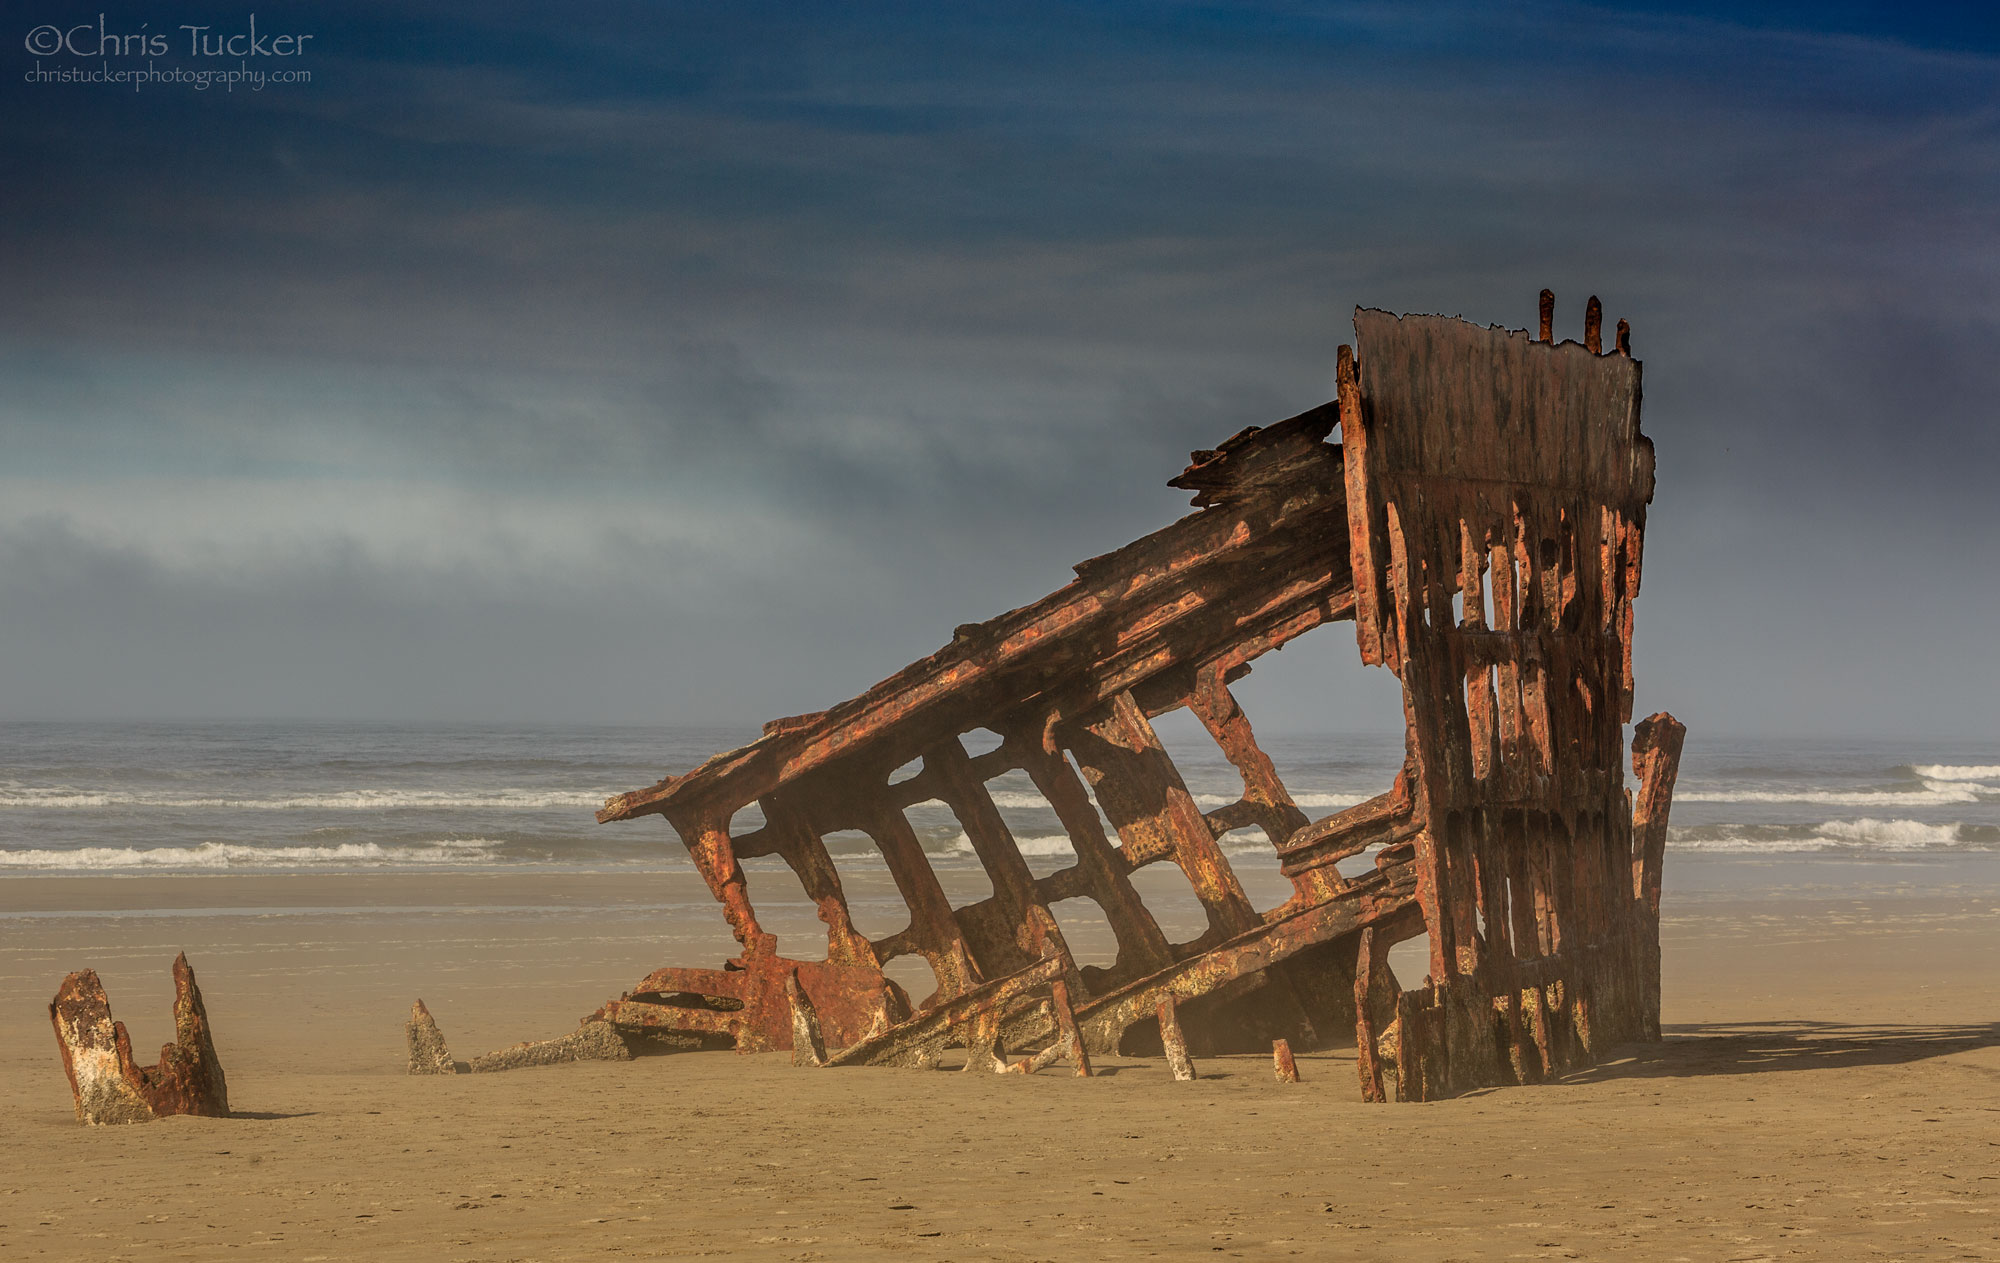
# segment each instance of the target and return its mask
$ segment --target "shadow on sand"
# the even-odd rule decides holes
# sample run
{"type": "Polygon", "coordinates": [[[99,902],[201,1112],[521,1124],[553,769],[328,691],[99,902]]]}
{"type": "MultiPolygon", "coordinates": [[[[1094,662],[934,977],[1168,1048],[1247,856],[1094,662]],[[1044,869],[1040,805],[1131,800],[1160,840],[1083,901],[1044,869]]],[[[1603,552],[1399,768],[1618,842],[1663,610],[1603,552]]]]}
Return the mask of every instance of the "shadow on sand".
{"type": "Polygon", "coordinates": [[[2000,1046],[2000,1024],[1952,1025],[1880,1025],[1789,1021],[1762,1023],[1668,1025],[1663,1043],[1627,1046],[1613,1061],[1564,1077],[1566,1082],[1586,1083],[1638,1077],[1682,1077],[1749,1074],[1847,1067],[1897,1065],[2000,1046]]]}

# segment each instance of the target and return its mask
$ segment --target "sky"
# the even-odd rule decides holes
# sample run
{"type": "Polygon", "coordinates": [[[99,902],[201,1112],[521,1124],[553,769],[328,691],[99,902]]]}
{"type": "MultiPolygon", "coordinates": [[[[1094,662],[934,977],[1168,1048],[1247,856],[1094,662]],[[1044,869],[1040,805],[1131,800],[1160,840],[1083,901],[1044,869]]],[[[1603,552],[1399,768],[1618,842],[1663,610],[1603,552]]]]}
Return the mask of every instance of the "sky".
{"type": "MultiPolygon", "coordinates": [[[[1356,305],[1529,327],[1543,286],[1558,294],[1557,334],[1578,337],[1587,296],[1631,322],[1659,464],[1636,637],[1637,713],[1669,708],[1699,733],[1991,738],[2000,728],[2000,416],[2000,18],[1954,6],[1665,4],[598,4],[581,13],[518,4],[8,4],[0,150],[0,718],[206,717],[738,724],[825,707],[1070,578],[1069,567],[1190,511],[1167,482],[1194,449],[1325,402],[1356,305]],[[289,33],[293,52],[239,56],[254,11],[260,41],[289,33]],[[305,81],[189,81],[227,69],[305,81]],[[154,81],[63,81],[151,68],[154,81]]],[[[1359,664],[1345,623],[1269,657],[1240,689],[1253,718],[1277,730],[1398,728],[1395,681],[1359,664]]]]}

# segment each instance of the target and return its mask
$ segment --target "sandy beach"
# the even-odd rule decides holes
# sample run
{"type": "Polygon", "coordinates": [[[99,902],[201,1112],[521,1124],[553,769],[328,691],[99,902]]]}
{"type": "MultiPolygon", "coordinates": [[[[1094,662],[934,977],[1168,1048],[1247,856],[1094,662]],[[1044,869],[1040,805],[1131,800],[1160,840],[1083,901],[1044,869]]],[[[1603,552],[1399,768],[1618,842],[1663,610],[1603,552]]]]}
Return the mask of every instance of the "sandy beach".
{"type": "Polygon", "coordinates": [[[1171,1083],[1161,1062],[1109,1059],[1096,1079],[792,1068],[785,1057],[698,1053],[445,1079],[404,1076],[401,1021],[413,996],[427,999],[459,1057],[558,1032],[659,963],[703,963],[728,946],[691,873],[25,877],[0,884],[0,1253],[9,1258],[575,1259],[617,1256],[788,1259],[1046,1259],[1209,1256],[1392,1259],[1629,1258],[1702,1260],[2000,1258],[2000,897],[1984,882],[1890,872],[1872,886],[1737,894],[1719,885],[1670,899],[1665,935],[1667,1040],[1565,1082],[1417,1106],[1362,1105],[1348,1052],[1301,1056],[1303,1084],[1279,1086],[1262,1058],[1207,1058],[1196,1084],[1171,1083]],[[75,1122],[43,1006],[66,970],[95,966],[145,1061],[167,1036],[170,957],[184,948],[199,971],[238,1117],[86,1129],[75,1122]]]}

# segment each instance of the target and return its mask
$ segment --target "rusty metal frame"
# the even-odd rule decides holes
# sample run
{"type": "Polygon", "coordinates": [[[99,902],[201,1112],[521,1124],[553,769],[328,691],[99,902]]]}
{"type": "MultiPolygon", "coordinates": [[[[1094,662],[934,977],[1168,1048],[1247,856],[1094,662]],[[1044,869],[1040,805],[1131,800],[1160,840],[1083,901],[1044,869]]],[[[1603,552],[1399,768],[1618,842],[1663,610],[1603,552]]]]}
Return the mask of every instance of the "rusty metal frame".
{"type": "Polygon", "coordinates": [[[793,1049],[795,1030],[835,1050],[797,1049],[810,1063],[936,1065],[952,1045],[967,1049],[967,1068],[1005,1068],[1008,1049],[1044,1049],[1023,1067],[1173,1046],[1183,1030],[1196,1052],[1324,1046],[1354,1032],[1363,1096],[1425,1099],[1494,1083],[1532,1081],[1596,1059],[1613,1043],[1658,1035],[1658,873],[1682,728],[1663,714],[1634,729],[1637,813],[1619,768],[1631,701],[1632,606],[1653,479],[1651,443],[1638,431],[1639,371],[1623,321],[1614,351],[1603,353],[1593,297],[1583,344],[1552,341],[1547,291],[1540,338],[1438,317],[1356,311],[1358,355],[1340,347],[1335,401],[1201,452],[1171,485],[1194,492],[1196,512],[1115,552],[1078,564],[1074,581],[1035,604],[957,631],[950,644],[845,704],[768,724],[761,739],[606,803],[600,822],[663,815],[679,835],[744,950],[721,970],[662,968],[593,1016],[625,1032],[707,1036],[748,1051],[793,1049]],[[1297,807],[1229,689],[1259,656],[1327,622],[1354,619],[1362,658],[1398,674],[1405,698],[1407,761],[1385,794],[1315,821],[1297,807]],[[912,915],[908,929],[875,941],[855,929],[825,836],[852,829],[871,837],[912,915]],[[741,860],[776,855],[796,874],[826,927],[824,961],[788,958],[758,920],[741,860]],[[934,798],[952,809],[992,883],[991,898],[953,910],[904,812],[934,798]],[[1036,878],[986,786],[1014,770],[1028,775],[1071,837],[1076,863],[1036,878]],[[1161,743],[1151,721],[1182,708],[1196,716],[1243,779],[1239,800],[1204,813],[1161,743]],[[1294,892],[1279,908],[1253,909],[1217,841],[1251,824],[1264,831],[1294,892]],[[1136,869],[1175,864],[1206,911],[1205,933],[1171,944],[1131,882],[1136,869]],[[1077,897],[1100,906],[1119,944],[1112,966],[1078,968],[1048,907],[1077,897]],[[1389,946],[1427,933],[1431,977],[1405,992],[1386,965],[1389,946]],[[937,994],[913,1002],[881,967],[920,954],[938,980],[937,994]],[[999,748],[970,755],[960,738],[978,728],[1001,735],[999,748]],[[730,819],[755,802],[765,824],[732,837],[730,819]],[[1373,852],[1373,869],[1344,876],[1340,862],[1373,852]]]}

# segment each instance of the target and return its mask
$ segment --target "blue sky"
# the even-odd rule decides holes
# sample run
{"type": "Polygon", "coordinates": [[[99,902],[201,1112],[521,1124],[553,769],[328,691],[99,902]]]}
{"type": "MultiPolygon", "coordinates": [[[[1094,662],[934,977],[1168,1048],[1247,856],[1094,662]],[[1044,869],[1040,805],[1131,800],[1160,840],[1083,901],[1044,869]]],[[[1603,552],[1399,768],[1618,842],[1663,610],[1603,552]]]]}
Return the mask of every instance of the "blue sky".
{"type": "MultiPolygon", "coordinates": [[[[2000,692],[1990,641],[1996,624],[2000,46],[1993,17],[1945,8],[1566,5],[603,5],[581,18],[523,5],[291,6],[257,24],[309,34],[311,81],[260,90],[31,82],[30,31],[103,19],[111,32],[246,29],[249,8],[162,5],[13,7],[0,138],[0,263],[10,298],[0,323],[0,713],[21,716],[191,715],[740,721],[825,706],[1068,577],[1068,566],[1185,511],[1166,482],[1192,449],[1322,402],[1355,304],[1528,325],[1544,284],[1572,335],[1590,293],[1633,323],[1660,464],[1639,633],[1640,704],[1718,731],[1991,735],[2000,692]]],[[[1394,727],[1393,693],[1353,665],[1350,639],[1327,630],[1253,676],[1274,726],[1394,727]]]]}

